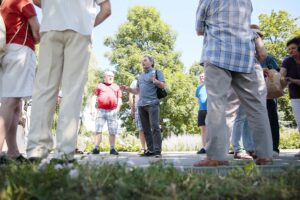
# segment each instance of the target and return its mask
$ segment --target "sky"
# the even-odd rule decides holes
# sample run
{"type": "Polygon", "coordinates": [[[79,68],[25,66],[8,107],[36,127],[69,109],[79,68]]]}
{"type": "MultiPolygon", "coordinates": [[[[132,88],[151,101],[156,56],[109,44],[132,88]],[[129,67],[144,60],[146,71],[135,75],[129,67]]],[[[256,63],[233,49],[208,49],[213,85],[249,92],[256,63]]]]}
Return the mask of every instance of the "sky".
{"type": "MultiPolygon", "coordinates": [[[[188,69],[193,63],[201,61],[200,60],[202,45],[202,37],[196,36],[195,29],[195,15],[199,0],[187,0],[183,1],[179,0],[111,0],[112,10],[112,15],[103,23],[94,29],[93,38],[93,51],[96,56],[98,63],[98,67],[105,69],[113,68],[110,64],[108,59],[104,57],[104,54],[111,51],[111,49],[103,45],[104,39],[109,36],[114,36],[117,32],[120,25],[126,21],[129,8],[130,8],[136,5],[142,5],[155,7],[160,12],[161,18],[163,21],[170,25],[171,28],[177,35],[175,50],[181,54],[181,60],[188,69]]],[[[283,10],[287,11],[292,18],[300,16],[299,10],[300,6],[300,0],[252,0],[253,8],[252,19],[252,23],[258,24],[258,17],[261,13],[270,14],[272,10],[278,11],[283,10]]],[[[300,28],[300,19],[296,22],[300,28]]],[[[40,12],[38,12],[39,19],[41,16],[40,12]]]]}

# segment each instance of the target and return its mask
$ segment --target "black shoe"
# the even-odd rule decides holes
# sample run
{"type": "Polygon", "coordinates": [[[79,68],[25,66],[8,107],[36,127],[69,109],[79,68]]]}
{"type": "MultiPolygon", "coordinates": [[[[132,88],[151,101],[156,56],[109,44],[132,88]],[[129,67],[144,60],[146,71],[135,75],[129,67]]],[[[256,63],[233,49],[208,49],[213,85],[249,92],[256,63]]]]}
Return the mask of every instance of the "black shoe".
{"type": "Polygon", "coordinates": [[[203,148],[202,148],[196,153],[199,154],[205,154],[206,152],[207,151],[203,148]]]}
{"type": "Polygon", "coordinates": [[[149,156],[154,156],[154,152],[152,152],[148,150],[147,150],[142,154],[139,156],[151,157],[149,156]]]}
{"type": "Polygon", "coordinates": [[[161,158],[162,157],[161,152],[154,152],[154,157],[157,158],[161,158]]]}
{"type": "Polygon", "coordinates": [[[28,161],[33,164],[38,163],[40,163],[42,159],[43,158],[37,157],[31,157],[27,159],[29,160],[28,161]]]}
{"type": "Polygon", "coordinates": [[[75,154],[78,154],[81,155],[85,153],[77,148],[75,150],[75,154]]]}
{"type": "Polygon", "coordinates": [[[100,150],[96,148],[94,148],[91,153],[94,154],[99,154],[100,152],[100,150]]]}
{"type": "Polygon", "coordinates": [[[29,163],[30,161],[21,154],[17,157],[13,159],[15,160],[15,161],[19,163],[29,163]]]}
{"type": "Polygon", "coordinates": [[[2,155],[1,157],[0,155],[0,165],[4,164],[8,164],[12,161],[5,155],[2,155]]]}
{"type": "Polygon", "coordinates": [[[119,154],[114,148],[110,150],[110,154],[113,155],[119,155],[119,154]]]}

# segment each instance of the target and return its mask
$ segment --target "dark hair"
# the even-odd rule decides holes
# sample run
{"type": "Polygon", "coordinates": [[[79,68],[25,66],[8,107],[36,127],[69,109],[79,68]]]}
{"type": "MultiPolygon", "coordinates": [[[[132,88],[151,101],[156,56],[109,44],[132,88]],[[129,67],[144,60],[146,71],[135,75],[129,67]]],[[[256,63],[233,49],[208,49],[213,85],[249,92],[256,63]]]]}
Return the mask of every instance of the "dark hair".
{"type": "Polygon", "coordinates": [[[300,36],[296,37],[295,37],[289,40],[286,45],[287,47],[292,44],[297,44],[295,45],[299,46],[300,40],[300,36]]]}
{"type": "Polygon", "coordinates": [[[151,63],[152,63],[152,67],[154,68],[155,63],[154,58],[148,55],[143,56],[147,58],[148,58],[151,63]]]}

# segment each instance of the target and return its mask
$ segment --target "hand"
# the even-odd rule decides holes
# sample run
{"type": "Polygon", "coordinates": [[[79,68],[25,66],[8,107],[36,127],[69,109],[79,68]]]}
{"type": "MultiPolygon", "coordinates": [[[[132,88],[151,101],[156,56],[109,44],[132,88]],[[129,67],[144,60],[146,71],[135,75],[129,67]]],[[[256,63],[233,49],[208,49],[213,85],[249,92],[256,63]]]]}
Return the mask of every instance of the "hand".
{"type": "Polygon", "coordinates": [[[267,68],[263,68],[263,73],[265,77],[268,77],[269,75],[269,69],[267,68]]]}
{"type": "Polygon", "coordinates": [[[121,85],[120,88],[122,91],[128,91],[129,87],[125,85],[121,85]]]}
{"type": "Polygon", "coordinates": [[[285,80],[287,84],[293,83],[293,80],[295,80],[289,77],[286,77],[285,80]]]}

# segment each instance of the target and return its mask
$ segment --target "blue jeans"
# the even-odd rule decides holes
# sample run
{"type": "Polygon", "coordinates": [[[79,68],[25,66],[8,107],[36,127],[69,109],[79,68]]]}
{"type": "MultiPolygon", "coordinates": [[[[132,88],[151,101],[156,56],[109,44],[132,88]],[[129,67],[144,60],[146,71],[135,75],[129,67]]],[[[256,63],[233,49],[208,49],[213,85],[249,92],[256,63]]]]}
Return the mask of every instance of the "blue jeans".
{"type": "Polygon", "coordinates": [[[246,113],[241,104],[239,108],[239,110],[238,108],[236,119],[235,118],[232,134],[232,143],[234,150],[234,152],[241,152],[243,149],[241,143],[241,139],[243,139],[243,145],[245,150],[248,151],[254,151],[254,146],[253,142],[252,135],[250,128],[248,124],[247,117],[246,113]]]}

